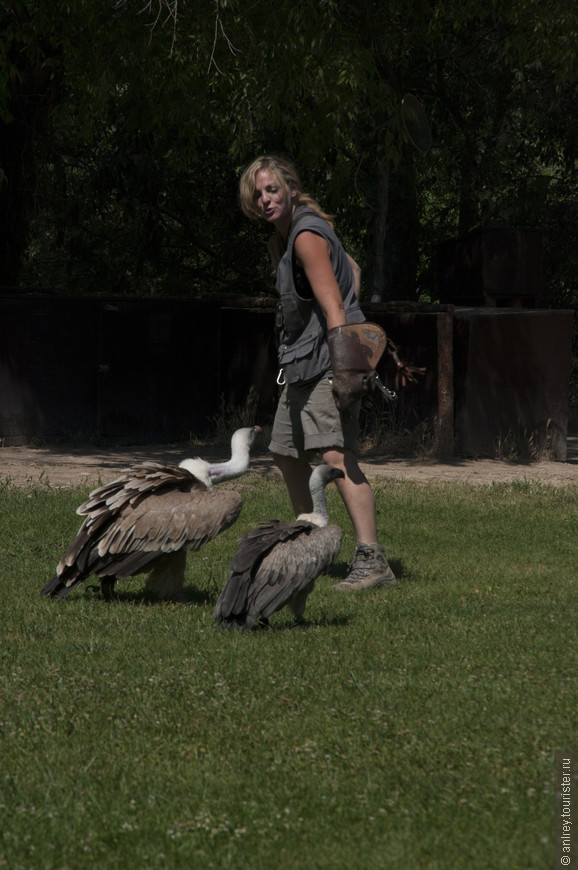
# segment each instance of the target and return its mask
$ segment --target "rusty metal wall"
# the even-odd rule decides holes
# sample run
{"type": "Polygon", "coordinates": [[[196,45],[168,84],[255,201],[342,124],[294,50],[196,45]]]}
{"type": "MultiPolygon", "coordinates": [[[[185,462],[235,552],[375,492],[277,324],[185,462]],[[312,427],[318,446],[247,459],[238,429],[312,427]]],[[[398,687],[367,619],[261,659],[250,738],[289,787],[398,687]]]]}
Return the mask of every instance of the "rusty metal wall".
{"type": "Polygon", "coordinates": [[[249,307],[246,303],[243,307],[231,302],[221,309],[221,380],[223,387],[223,397],[227,406],[246,409],[248,422],[269,422],[272,418],[277,404],[278,390],[276,380],[278,371],[274,329],[274,308],[270,305],[249,307]]]}
{"type": "Polygon", "coordinates": [[[535,438],[537,446],[543,446],[549,438],[555,457],[562,462],[566,457],[566,446],[573,319],[573,311],[464,308],[456,308],[454,314],[454,388],[456,451],[467,456],[494,456],[508,440],[535,438]]]}
{"type": "Polygon", "coordinates": [[[417,383],[409,383],[402,389],[398,389],[396,365],[388,354],[384,355],[378,366],[378,372],[385,384],[399,392],[395,410],[396,418],[400,425],[412,427],[424,422],[429,422],[433,425],[438,414],[437,333],[437,319],[439,306],[424,306],[420,309],[400,303],[398,306],[390,305],[381,306],[377,305],[362,306],[366,318],[382,326],[388,336],[397,346],[400,358],[409,364],[425,368],[425,375],[418,378],[417,383]]]}
{"type": "Polygon", "coordinates": [[[0,439],[13,444],[45,439],[92,439],[121,441],[182,438],[206,428],[207,415],[217,411],[220,392],[220,316],[217,302],[110,297],[76,298],[64,297],[0,296],[0,439]]]}
{"type": "MultiPolygon", "coordinates": [[[[270,422],[277,402],[277,366],[273,333],[274,311],[270,304],[195,300],[111,297],[12,296],[0,297],[0,442],[7,444],[29,443],[35,440],[94,440],[119,443],[177,440],[207,431],[210,417],[220,412],[222,396],[227,406],[246,406],[247,421],[270,422]]],[[[534,434],[538,441],[551,438],[556,458],[565,459],[573,313],[568,311],[400,305],[363,307],[367,318],[382,325],[408,363],[426,368],[425,376],[399,392],[395,419],[409,428],[427,422],[437,434],[440,454],[457,454],[494,456],[502,440],[517,433],[534,434]]],[[[377,367],[384,382],[395,388],[396,366],[385,356],[377,367]]]]}

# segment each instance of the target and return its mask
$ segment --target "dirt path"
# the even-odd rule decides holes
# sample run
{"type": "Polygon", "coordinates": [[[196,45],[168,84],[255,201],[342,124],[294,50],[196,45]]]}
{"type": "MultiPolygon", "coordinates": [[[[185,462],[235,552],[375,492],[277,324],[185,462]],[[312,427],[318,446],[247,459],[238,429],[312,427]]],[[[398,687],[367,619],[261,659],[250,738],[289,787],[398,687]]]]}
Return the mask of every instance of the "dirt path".
{"type": "MultiPolygon", "coordinates": [[[[168,445],[140,445],[135,447],[91,448],[64,448],[0,447],[0,484],[7,481],[20,487],[39,485],[68,488],[87,485],[92,487],[112,481],[121,470],[136,462],[148,459],[177,465],[184,457],[199,454],[211,461],[221,460],[227,453],[225,449],[210,445],[197,449],[185,444],[168,445]]],[[[493,482],[535,481],[554,486],[578,484],[578,435],[568,438],[568,456],[566,462],[543,461],[534,463],[523,463],[497,460],[452,458],[446,461],[368,457],[362,457],[361,464],[368,478],[385,477],[421,482],[449,482],[462,481],[474,484],[489,484],[493,482]]],[[[260,453],[251,460],[251,469],[262,474],[278,474],[267,453],[260,453]]]]}

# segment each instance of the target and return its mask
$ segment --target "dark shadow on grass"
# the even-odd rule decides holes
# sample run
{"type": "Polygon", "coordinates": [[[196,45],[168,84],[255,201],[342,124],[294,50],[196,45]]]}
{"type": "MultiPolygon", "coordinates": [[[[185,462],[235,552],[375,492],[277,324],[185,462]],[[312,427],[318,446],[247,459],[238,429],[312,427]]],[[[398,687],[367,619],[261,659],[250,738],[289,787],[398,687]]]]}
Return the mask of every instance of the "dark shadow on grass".
{"type": "Polygon", "coordinates": [[[270,632],[276,633],[283,632],[305,630],[323,627],[341,627],[349,624],[351,620],[348,616],[343,616],[329,617],[324,613],[318,620],[306,620],[297,623],[279,622],[272,624],[267,619],[261,619],[255,627],[249,632],[241,626],[235,624],[222,622],[215,626],[215,631],[224,633],[245,634],[263,633],[270,632]]]}
{"type": "Polygon", "coordinates": [[[263,629],[275,632],[284,631],[308,630],[308,629],[324,627],[341,627],[349,624],[351,620],[349,616],[340,616],[330,617],[324,614],[318,619],[312,620],[306,619],[302,622],[298,623],[275,623],[274,625],[264,626],[263,629]]]}
{"type": "Polygon", "coordinates": [[[333,565],[326,575],[327,576],[333,579],[340,580],[344,579],[349,569],[347,562],[341,562],[333,565]]]}
{"type": "Polygon", "coordinates": [[[393,559],[388,561],[398,581],[402,580],[406,575],[403,565],[402,561],[398,559],[393,559]]]}
{"type": "Polygon", "coordinates": [[[183,600],[161,600],[141,590],[130,591],[116,588],[110,600],[105,600],[101,593],[100,586],[92,584],[85,589],[85,598],[96,601],[100,601],[108,605],[123,604],[146,606],[178,605],[184,606],[199,605],[214,605],[217,597],[210,591],[185,588],[183,600]]]}

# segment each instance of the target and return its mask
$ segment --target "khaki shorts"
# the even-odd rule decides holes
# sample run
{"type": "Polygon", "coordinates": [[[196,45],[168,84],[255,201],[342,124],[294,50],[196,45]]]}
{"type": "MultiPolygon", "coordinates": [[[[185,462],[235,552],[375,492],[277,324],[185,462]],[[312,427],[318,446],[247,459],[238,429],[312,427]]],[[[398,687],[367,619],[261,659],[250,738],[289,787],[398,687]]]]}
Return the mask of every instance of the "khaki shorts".
{"type": "Polygon", "coordinates": [[[358,422],[360,401],[353,406],[345,421],[341,417],[336,407],[331,388],[330,378],[323,378],[318,381],[286,385],[280,397],[273,425],[269,448],[273,453],[304,459],[310,458],[312,454],[326,449],[337,448],[355,450],[359,426],[358,422]]]}

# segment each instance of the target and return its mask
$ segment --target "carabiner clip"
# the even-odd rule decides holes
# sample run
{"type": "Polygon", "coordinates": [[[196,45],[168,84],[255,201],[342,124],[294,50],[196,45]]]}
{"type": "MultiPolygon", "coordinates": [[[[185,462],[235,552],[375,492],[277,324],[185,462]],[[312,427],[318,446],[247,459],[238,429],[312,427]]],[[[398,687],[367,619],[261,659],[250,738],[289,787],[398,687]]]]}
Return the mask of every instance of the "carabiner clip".
{"type": "Polygon", "coordinates": [[[280,368],[277,378],[276,383],[280,386],[284,386],[286,383],[284,372],[283,368],[280,368]]]}

